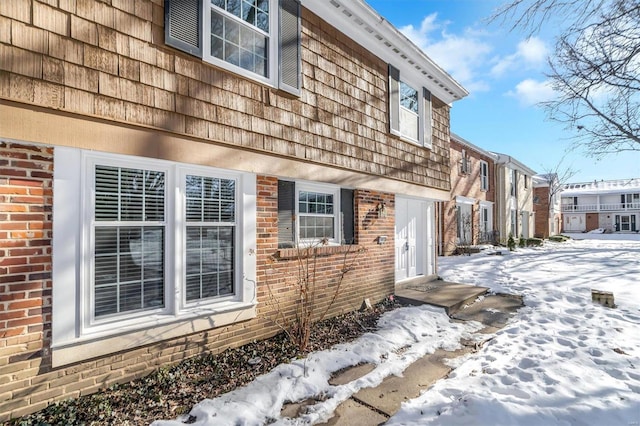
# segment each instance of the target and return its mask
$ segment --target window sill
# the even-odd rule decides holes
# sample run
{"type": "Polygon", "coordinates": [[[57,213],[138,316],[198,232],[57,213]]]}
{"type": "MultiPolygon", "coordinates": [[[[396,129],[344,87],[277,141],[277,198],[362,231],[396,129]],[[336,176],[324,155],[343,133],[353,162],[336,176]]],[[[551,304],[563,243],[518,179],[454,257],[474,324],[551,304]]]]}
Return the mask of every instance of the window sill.
{"type": "Polygon", "coordinates": [[[365,249],[359,245],[326,245],[328,246],[323,246],[304,248],[292,248],[278,249],[276,252],[276,258],[284,260],[299,259],[315,256],[325,257],[337,254],[341,254],[350,252],[355,253],[365,249]]]}
{"type": "MultiPolygon", "coordinates": [[[[131,350],[143,346],[174,338],[182,337],[186,335],[256,318],[256,306],[252,303],[238,303],[224,310],[206,310],[202,309],[180,317],[170,316],[151,318],[148,323],[133,330],[121,330],[87,336],[76,339],[72,342],[63,343],[52,347],[52,366],[57,367],[82,361],[106,355],[125,350],[131,350]]],[[[118,325],[113,325],[115,331],[118,325]]]]}

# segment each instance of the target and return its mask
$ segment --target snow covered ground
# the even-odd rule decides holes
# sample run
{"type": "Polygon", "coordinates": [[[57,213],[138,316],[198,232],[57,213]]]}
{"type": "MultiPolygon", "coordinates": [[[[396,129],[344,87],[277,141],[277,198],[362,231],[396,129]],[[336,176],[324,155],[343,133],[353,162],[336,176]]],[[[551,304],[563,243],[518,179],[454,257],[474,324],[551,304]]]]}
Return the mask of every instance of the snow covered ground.
{"type": "MultiPolygon", "coordinates": [[[[580,234],[583,239],[559,243],[545,243],[544,247],[522,249],[499,256],[489,256],[485,253],[439,259],[439,273],[446,280],[490,287],[493,291],[523,294],[526,306],[477,353],[453,360],[456,368],[448,379],[441,380],[417,398],[407,402],[387,424],[397,425],[640,425],[640,235],[632,234],[625,240],[602,239],[608,234],[580,234]],[[617,308],[611,309],[591,302],[591,289],[613,291],[617,308]]],[[[474,333],[480,326],[476,323],[451,323],[442,310],[424,306],[398,309],[383,316],[380,330],[365,335],[356,341],[280,366],[246,386],[212,400],[201,401],[190,413],[197,417],[196,425],[307,424],[329,419],[338,405],[363,387],[375,386],[390,374],[399,374],[416,359],[439,348],[456,349],[460,338],[487,338],[474,333]],[[340,386],[329,386],[328,380],[332,372],[361,362],[375,363],[377,368],[355,382],[340,386]],[[324,397],[324,401],[313,406],[308,414],[294,421],[279,416],[284,402],[303,400],[311,397],[324,397]]],[[[180,421],[156,421],[155,426],[178,426],[180,421]]]]}

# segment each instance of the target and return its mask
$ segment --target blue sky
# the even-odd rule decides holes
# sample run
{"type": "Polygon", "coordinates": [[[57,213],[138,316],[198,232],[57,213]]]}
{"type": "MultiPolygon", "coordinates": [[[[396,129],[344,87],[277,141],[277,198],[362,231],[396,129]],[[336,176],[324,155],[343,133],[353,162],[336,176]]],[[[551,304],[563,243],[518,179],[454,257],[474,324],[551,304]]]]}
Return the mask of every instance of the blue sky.
{"type": "Polygon", "coordinates": [[[578,172],[571,178],[572,182],[640,177],[640,153],[627,153],[596,159],[587,156],[580,150],[569,150],[573,145],[571,138],[574,134],[561,124],[549,120],[537,103],[549,99],[553,94],[546,82],[547,57],[553,50],[553,34],[547,29],[529,39],[520,31],[510,32],[508,27],[499,23],[489,24],[485,21],[504,0],[365,0],[380,14],[405,34],[470,92],[469,96],[453,104],[451,115],[451,130],[481,148],[511,155],[539,173],[554,169],[564,156],[563,168],[570,167],[578,172]]]}

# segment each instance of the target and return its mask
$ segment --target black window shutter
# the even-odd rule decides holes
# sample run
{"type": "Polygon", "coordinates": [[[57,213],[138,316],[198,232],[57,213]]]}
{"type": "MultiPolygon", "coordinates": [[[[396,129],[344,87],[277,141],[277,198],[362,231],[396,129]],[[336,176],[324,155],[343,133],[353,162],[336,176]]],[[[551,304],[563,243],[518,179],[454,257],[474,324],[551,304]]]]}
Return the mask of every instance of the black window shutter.
{"type": "Polygon", "coordinates": [[[429,90],[423,87],[424,114],[424,138],[423,145],[428,147],[432,146],[432,114],[431,93],[429,90]]]}
{"type": "Polygon", "coordinates": [[[279,0],[279,74],[278,78],[279,88],[297,96],[300,94],[301,84],[301,64],[300,41],[301,26],[300,17],[300,2],[297,0],[279,0]]]}
{"type": "Polygon", "coordinates": [[[390,130],[391,133],[399,135],[400,133],[400,120],[399,116],[400,96],[399,90],[400,82],[400,73],[398,69],[389,64],[388,68],[389,76],[389,108],[390,130]]]}
{"type": "Polygon", "coordinates": [[[354,190],[348,189],[341,189],[341,205],[340,203],[342,222],[342,244],[355,244],[355,220],[354,197],[354,190]]]}
{"type": "Polygon", "coordinates": [[[295,247],[295,224],[294,220],[295,210],[295,183],[290,181],[286,181],[278,180],[278,248],[290,248],[295,247]]]}
{"type": "Polygon", "coordinates": [[[165,0],[165,42],[166,44],[196,56],[202,57],[202,0],[165,0]]]}

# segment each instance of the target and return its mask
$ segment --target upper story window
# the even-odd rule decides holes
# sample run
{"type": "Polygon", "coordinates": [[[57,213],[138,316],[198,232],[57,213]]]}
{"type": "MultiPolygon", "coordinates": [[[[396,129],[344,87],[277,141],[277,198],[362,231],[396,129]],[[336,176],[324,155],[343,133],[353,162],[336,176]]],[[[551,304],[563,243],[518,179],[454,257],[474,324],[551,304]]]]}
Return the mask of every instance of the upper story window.
{"type": "Polygon", "coordinates": [[[463,149],[461,152],[460,169],[460,174],[464,175],[472,173],[471,172],[471,159],[467,152],[463,149]]]}
{"type": "Polygon", "coordinates": [[[211,0],[211,32],[209,53],[213,57],[263,77],[269,78],[270,17],[268,0],[253,0],[249,2],[242,0],[211,0]]]}
{"type": "Polygon", "coordinates": [[[516,197],[517,195],[517,172],[515,169],[511,169],[510,172],[510,195],[516,197]]]}
{"type": "Polygon", "coordinates": [[[165,43],[232,72],[263,82],[299,96],[301,83],[300,72],[300,2],[296,0],[208,0],[201,2],[197,0],[166,0],[165,5],[165,43]]]}
{"type": "Polygon", "coordinates": [[[484,191],[488,191],[489,189],[489,176],[488,163],[485,161],[480,161],[480,182],[481,190],[484,191]]]}
{"type": "Polygon", "coordinates": [[[412,140],[419,141],[419,104],[418,91],[409,85],[401,81],[400,84],[400,134],[412,140]]]}
{"type": "Polygon", "coordinates": [[[402,138],[419,144],[426,147],[431,147],[431,93],[425,88],[420,89],[420,85],[410,81],[401,78],[400,71],[391,65],[389,65],[389,106],[390,132],[402,138]]]}

